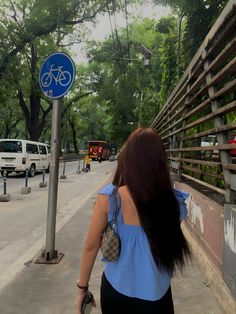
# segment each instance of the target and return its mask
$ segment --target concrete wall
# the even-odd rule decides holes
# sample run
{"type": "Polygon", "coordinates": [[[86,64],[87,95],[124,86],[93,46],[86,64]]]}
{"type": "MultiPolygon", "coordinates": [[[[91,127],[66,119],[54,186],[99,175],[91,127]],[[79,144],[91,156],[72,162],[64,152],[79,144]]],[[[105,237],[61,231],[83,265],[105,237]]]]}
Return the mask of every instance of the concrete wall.
{"type": "Polygon", "coordinates": [[[191,194],[187,201],[188,217],[184,223],[182,228],[203,271],[205,276],[206,280],[221,304],[225,309],[226,313],[236,313],[236,205],[228,204],[224,207],[209,198],[191,187],[183,183],[175,182],[176,187],[191,194]]]}
{"type": "Polygon", "coordinates": [[[196,190],[185,184],[181,183],[175,183],[176,187],[188,192],[190,195],[187,202],[188,212],[188,218],[186,222],[188,227],[197,239],[200,245],[204,250],[209,258],[220,272],[222,268],[223,258],[224,229],[224,208],[220,205],[196,190]]]}
{"type": "Polygon", "coordinates": [[[224,207],[224,243],[223,266],[223,277],[228,287],[230,288],[231,292],[235,299],[236,299],[236,205],[234,204],[226,204],[224,207]]]}

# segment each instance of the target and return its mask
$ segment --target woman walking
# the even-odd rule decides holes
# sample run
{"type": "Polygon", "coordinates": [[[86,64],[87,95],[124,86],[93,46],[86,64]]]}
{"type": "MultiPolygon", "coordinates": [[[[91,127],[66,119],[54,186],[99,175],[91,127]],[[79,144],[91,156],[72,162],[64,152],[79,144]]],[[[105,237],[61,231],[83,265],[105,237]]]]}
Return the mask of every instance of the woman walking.
{"type": "Polygon", "coordinates": [[[103,314],[173,314],[174,310],[171,289],[171,278],[176,268],[182,269],[185,263],[186,258],[190,257],[190,251],[179,224],[187,215],[185,203],[186,194],[172,188],[166,157],[160,136],[149,128],[139,128],[130,135],[120,155],[116,172],[112,183],[104,187],[98,194],[82,255],[78,287],[78,314],[82,314],[81,307],[88,288],[90,276],[100,245],[102,234],[108,223],[113,220],[115,206],[118,210],[116,231],[120,238],[121,244],[121,250],[118,260],[111,262],[105,260],[105,267],[101,283],[101,309],[103,314]]]}

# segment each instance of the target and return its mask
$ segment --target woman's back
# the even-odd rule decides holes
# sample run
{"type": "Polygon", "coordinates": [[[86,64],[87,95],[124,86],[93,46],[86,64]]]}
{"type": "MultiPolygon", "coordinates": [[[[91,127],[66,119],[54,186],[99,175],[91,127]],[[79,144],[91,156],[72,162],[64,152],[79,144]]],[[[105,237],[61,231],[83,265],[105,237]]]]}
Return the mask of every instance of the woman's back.
{"type": "Polygon", "coordinates": [[[104,259],[102,260],[106,262],[105,271],[105,275],[112,287],[122,294],[129,297],[133,297],[145,300],[154,301],[158,300],[164,296],[170,285],[171,276],[164,270],[160,271],[157,267],[152,255],[146,235],[140,223],[137,210],[128,190],[126,186],[119,188],[117,195],[115,197],[115,186],[110,184],[102,189],[100,193],[109,196],[108,222],[112,222],[114,217],[115,205],[115,200],[117,205],[118,211],[117,224],[116,229],[121,241],[121,251],[118,260],[114,262],[109,262],[104,259]]]}
{"type": "Polygon", "coordinates": [[[121,203],[122,215],[124,224],[138,226],[140,226],[140,221],[138,215],[137,209],[133,200],[127,187],[128,186],[123,186],[118,189],[118,191],[121,199],[121,203]]]}

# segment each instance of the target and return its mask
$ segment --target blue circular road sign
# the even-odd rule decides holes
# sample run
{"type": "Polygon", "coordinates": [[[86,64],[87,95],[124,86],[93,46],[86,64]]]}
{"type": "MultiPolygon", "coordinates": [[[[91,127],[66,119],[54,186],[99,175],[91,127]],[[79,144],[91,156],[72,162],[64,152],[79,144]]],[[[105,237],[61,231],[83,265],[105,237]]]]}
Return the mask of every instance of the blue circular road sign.
{"type": "Polygon", "coordinates": [[[58,99],[64,96],[71,88],[75,78],[75,66],[73,60],[66,54],[61,52],[57,52],[48,56],[42,65],[40,70],[39,77],[39,83],[42,90],[45,95],[50,98],[54,99],[58,99]]]}

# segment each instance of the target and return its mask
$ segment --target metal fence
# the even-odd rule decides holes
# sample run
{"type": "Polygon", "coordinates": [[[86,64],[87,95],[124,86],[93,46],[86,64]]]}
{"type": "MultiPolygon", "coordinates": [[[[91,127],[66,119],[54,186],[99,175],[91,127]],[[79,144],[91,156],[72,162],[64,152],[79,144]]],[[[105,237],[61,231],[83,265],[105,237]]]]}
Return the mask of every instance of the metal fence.
{"type": "Polygon", "coordinates": [[[170,163],[171,171],[177,175],[179,179],[184,178],[198,183],[225,196],[225,202],[230,203],[235,203],[236,180],[236,144],[230,143],[230,139],[236,137],[236,0],[230,0],[207,36],[165,104],[151,126],[161,135],[167,152],[170,163]]]}

